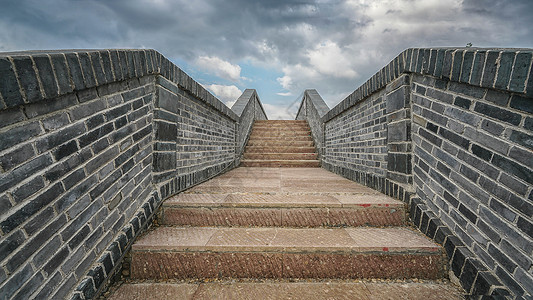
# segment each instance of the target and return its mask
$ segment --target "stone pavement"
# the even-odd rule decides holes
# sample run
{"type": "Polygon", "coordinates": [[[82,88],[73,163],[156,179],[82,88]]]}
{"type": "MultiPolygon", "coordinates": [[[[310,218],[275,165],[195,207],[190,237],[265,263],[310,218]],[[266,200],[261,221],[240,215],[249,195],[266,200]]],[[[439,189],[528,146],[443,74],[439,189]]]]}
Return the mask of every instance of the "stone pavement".
{"type": "Polygon", "coordinates": [[[148,282],[133,284],[122,284],[108,299],[113,300],[139,300],[152,299],[156,300],[163,299],[169,300],[174,299],[192,299],[196,300],[205,299],[228,299],[241,300],[248,299],[252,300],[267,299],[300,299],[304,300],[321,299],[382,300],[391,299],[414,300],[457,300],[464,299],[460,290],[450,283],[430,281],[422,282],[383,282],[361,281],[337,281],[332,280],[323,282],[279,282],[275,281],[253,282],[237,282],[233,281],[201,283],[162,283],[148,282]]]}
{"type": "Polygon", "coordinates": [[[159,224],[136,241],[131,250],[131,279],[112,294],[112,299],[462,299],[462,291],[445,280],[445,264],[441,247],[407,225],[404,203],[391,198],[320,168],[268,168],[240,167],[196,186],[165,201],[159,213],[159,224]]]}

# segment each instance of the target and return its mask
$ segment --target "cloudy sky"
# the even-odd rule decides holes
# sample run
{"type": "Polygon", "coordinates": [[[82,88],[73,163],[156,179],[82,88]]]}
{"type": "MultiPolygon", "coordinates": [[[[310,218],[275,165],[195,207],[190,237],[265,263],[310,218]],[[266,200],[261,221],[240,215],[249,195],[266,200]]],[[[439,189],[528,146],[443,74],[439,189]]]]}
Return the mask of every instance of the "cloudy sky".
{"type": "Polygon", "coordinates": [[[256,88],[270,119],[290,118],[303,91],[308,88],[315,88],[332,108],[403,50],[412,47],[463,46],[470,42],[476,47],[496,47],[533,48],[533,0],[303,0],[45,0],[2,0],[0,12],[0,51],[44,49],[107,48],[151,48],[159,51],[230,106],[245,88],[256,88]]]}

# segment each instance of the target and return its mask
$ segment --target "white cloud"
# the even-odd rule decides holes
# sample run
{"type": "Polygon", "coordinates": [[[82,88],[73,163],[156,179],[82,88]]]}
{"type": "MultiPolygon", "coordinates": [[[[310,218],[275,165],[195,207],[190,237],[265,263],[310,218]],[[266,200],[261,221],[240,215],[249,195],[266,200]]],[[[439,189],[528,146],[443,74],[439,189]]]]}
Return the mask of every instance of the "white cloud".
{"type": "Polygon", "coordinates": [[[228,79],[235,82],[241,79],[240,72],[241,74],[241,66],[232,64],[217,57],[201,56],[196,59],[195,63],[198,67],[214,74],[215,75],[224,79],[228,79]]]}
{"type": "Polygon", "coordinates": [[[279,92],[275,94],[277,94],[277,95],[285,97],[290,96],[294,95],[290,92],[283,92],[285,93],[281,92],[279,92]]]}
{"type": "Polygon", "coordinates": [[[209,85],[205,85],[206,88],[215,94],[215,96],[221,100],[223,102],[229,107],[231,108],[231,107],[241,95],[243,93],[242,92],[237,86],[233,85],[222,85],[213,84],[209,85]]]}
{"type": "Polygon", "coordinates": [[[358,74],[353,69],[353,61],[352,56],[349,52],[349,49],[345,50],[341,49],[337,44],[331,41],[327,41],[317,46],[312,50],[308,51],[307,55],[310,61],[311,66],[323,75],[328,76],[348,78],[355,78],[358,74]]]}
{"type": "Polygon", "coordinates": [[[266,103],[262,103],[264,109],[267,115],[270,120],[293,120],[295,117],[295,113],[293,108],[292,107],[288,108],[284,106],[270,104],[266,103]]]}

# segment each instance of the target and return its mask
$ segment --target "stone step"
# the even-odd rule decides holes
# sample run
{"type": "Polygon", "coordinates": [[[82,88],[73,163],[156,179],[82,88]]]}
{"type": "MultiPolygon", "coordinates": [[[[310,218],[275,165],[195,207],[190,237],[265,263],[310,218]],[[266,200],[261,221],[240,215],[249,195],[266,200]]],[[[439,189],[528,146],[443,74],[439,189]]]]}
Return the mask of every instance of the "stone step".
{"type": "Polygon", "coordinates": [[[388,196],[377,194],[366,195],[362,194],[326,195],[255,194],[188,194],[182,193],[169,199],[164,202],[160,211],[159,222],[163,225],[194,226],[239,226],[272,227],[278,226],[291,227],[344,227],[367,226],[399,226],[406,225],[405,216],[405,204],[388,196]]]}
{"type": "Polygon", "coordinates": [[[247,146],[245,149],[245,153],[312,153],[316,151],[315,147],[299,147],[289,146],[281,147],[253,146],[247,146]]]}
{"type": "Polygon", "coordinates": [[[291,137],[291,138],[303,136],[308,137],[312,137],[310,132],[305,133],[305,132],[284,131],[269,131],[271,130],[265,131],[255,131],[255,130],[251,132],[250,138],[263,137],[291,137]]]}
{"type": "Polygon", "coordinates": [[[266,136],[258,135],[252,136],[252,134],[249,138],[249,141],[268,141],[266,142],[273,141],[284,141],[282,140],[294,142],[295,141],[313,141],[311,135],[305,136],[290,136],[286,135],[276,136],[266,136]]]}
{"type": "Polygon", "coordinates": [[[311,168],[316,168],[320,166],[320,162],[317,160],[261,160],[242,159],[240,166],[243,167],[269,167],[273,168],[282,167],[290,167],[311,168]]]}
{"type": "Polygon", "coordinates": [[[400,299],[414,300],[421,299],[444,300],[460,300],[464,299],[462,290],[448,281],[394,281],[377,281],[363,280],[356,282],[352,280],[310,281],[293,282],[285,281],[264,280],[260,282],[243,280],[229,280],[220,282],[195,282],[165,283],[145,282],[125,283],[111,291],[110,300],[141,300],[145,299],[160,300],[177,299],[203,300],[214,299],[232,299],[236,300],[265,299],[292,299],[297,300],[350,299],[369,300],[374,299],[400,299]]]}
{"type": "Polygon", "coordinates": [[[244,152],[244,159],[257,160],[317,160],[317,153],[248,153],[244,152]]]}
{"type": "Polygon", "coordinates": [[[304,134],[310,134],[311,132],[310,128],[308,126],[307,128],[302,126],[301,128],[299,127],[295,128],[283,127],[276,128],[278,127],[270,128],[272,127],[258,127],[254,126],[252,130],[252,134],[256,132],[267,133],[272,133],[270,132],[277,133],[283,133],[304,134]]]}
{"type": "Polygon", "coordinates": [[[353,278],[374,278],[403,279],[407,278],[438,279],[444,277],[445,263],[440,247],[423,235],[405,227],[389,228],[338,228],[334,229],[314,228],[295,228],[183,227],[158,227],[139,238],[131,247],[131,279],[182,279],[195,278],[199,279],[214,278],[330,278],[344,279],[353,278]]]}
{"type": "Polygon", "coordinates": [[[255,120],[254,122],[254,126],[257,125],[262,125],[266,124],[271,125],[280,125],[285,126],[295,124],[306,125],[308,124],[306,120],[255,120]]]}
{"type": "Polygon", "coordinates": [[[276,139],[264,140],[254,139],[252,140],[248,140],[247,146],[252,146],[273,147],[314,147],[314,143],[311,139],[311,141],[300,141],[286,140],[276,139]]]}

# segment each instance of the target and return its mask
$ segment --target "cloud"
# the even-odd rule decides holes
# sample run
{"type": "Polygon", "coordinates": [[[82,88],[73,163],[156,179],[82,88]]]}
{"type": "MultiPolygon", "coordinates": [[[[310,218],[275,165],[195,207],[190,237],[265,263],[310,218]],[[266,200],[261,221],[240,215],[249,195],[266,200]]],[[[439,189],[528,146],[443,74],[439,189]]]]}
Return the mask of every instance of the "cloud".
{"type": "Polygon", "coordinates": [[[268,119],[273,120],[294,120],[296,113],[293,109],[288,108],[284,106],[279,105],[275,105],[267,103],[263,103],[263,107],[268,117],[268,119]]]}
{"type": "Polygon", "coordinates": [[[232,82],[238,89],[255,88],[254,83],[272,91],[272,98],[259,95],[266,102],[272,104],[285,101],[288,94],[297,95],[307,88],[316,88],[328,103],[339,102],[402,51],[410,47],[465,46],[468,42],[478,47],[533,47],[533,0],[331,0],[283,0],[261,1],[238,0],[224,1],[200,0],[48,0],[5,1],[0,12],[0,50],[91,48],[135,48],[144,47],[156,49],[166,56],[184,62],[195,69],[188,73],[203,75],[194,77],[209,85],[232,82]],[[246,81],[241,66],[243,62],[249,62],[254,68],[277,71],[273,78],[265,78],[258,83],[259,74],[253,74],[254,82],[246,81]]]}
{"type": "Polygon", "coordinates": [[[206,70],[211,73],[222,78],[231,80],[235,82],[241,80],[241,67],[238,65],[234,65],[217,57],[201,56],[196,59],[195,64],[200,68],[206,70]]]}
{"type": "Polygon", "coordinates": [[[233,85],[224,85],[213,84],[209,85],[205,85],[205,89],[206,88],[212,92],[212,93],[229,107],[231,108],[231,106],[235,103],[237,99],[241,96],[242,92],[237,86],[233,85]]]}

